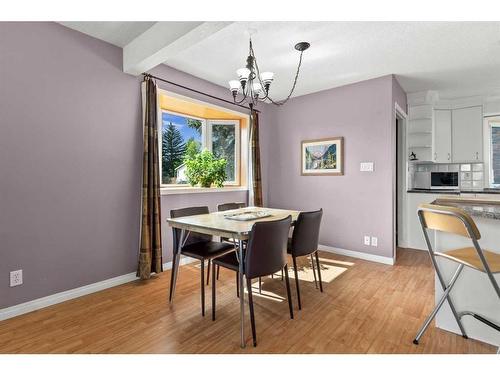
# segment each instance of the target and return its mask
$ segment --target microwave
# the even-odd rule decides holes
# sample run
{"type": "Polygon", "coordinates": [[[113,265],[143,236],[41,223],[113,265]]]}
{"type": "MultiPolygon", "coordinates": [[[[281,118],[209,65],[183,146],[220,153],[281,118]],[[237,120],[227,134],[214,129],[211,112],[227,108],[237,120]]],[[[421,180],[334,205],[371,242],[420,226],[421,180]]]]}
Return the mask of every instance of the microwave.
{"type": "Polygon", "coordinates": [[[448,190],[459,189],[459,183],[458,172],[415,172],[414,187],[416,189],[442,189],[448,190]]]}

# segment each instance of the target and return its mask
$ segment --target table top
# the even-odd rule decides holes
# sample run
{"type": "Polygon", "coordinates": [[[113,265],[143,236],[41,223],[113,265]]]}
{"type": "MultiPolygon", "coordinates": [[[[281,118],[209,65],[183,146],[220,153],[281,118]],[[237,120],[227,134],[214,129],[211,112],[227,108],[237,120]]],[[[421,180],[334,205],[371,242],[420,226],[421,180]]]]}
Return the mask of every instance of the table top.
{"type": "Polygon", "coordinates": [[[215,212],[207,214],[188,216],[176,218],[168,218],[167,221],[171,227],[188,230],[211,235],[227,237],[243,240],[248,239],[248,235],[251,230],[254,223],[264,221],[272,221],[282,219],[290,215],[292,216],[292,223],[296,221],[300,211],[257,207],[248,207],[244,208],[219,212],[215,212]],[[268,212],[270,216],[247,221],[239,221],[226,218],[225,215],[230,214],[247,212],[250,211],[268,212]]]}

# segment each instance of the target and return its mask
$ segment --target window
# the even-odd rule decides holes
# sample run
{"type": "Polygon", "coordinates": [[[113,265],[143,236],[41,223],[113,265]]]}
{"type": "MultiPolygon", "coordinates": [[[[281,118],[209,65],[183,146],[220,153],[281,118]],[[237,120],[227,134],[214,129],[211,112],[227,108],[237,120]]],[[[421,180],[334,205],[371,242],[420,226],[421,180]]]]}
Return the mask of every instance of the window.
{"type": "Polygon", "coordinates": [[[500,122],[490,122],[490,141],[491,139],[490,148],[491,152],[490,153],[491,157],[490,164],[490,185],[496,187],[500,187],[500,122]]]}
{"type": "Polygon", "coordinates": [[[193,116],[188,116],[169,111],[162,110],[161,149],[161,167],[162,185],[175,185],[188,184],[186,174],[185,157],[196,154],[205,149],[209,150],[218,158],[224,158],[227,162],[226,170],[227,178],[226,185],[238,185],[240,181],[240,120],[218,120],[198,118],[193,116]]]}

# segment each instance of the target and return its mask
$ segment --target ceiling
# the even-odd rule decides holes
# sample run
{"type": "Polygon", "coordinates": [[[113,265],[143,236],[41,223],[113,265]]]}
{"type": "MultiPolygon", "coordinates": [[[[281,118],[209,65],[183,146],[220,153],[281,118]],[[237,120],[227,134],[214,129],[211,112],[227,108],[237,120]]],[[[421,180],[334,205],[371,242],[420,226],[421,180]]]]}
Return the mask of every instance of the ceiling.
{"type": "Polygon", "coordinates": [[[123,47],[129,43],[138,36],[155,24],[155,22],[114,22],[60,22],[60,24],[73,29],[120,47],[123,47]]]}
{"type": "MultiPolygon", "coordinates": [[[[408,93],[429,90],[440,90],[489,89],[500,88],[500,22],[233,22],[220,30],[179,51],[166,59],[164,63],[177,69],[226,87],[227,81],[235,78],[235,70],[244,66],[248,50],[248,40],[249,30],[253,30],[252,38],[261,71],[274,71],[275,79],[271,87],[271,97],[281,99],[287,95],[292,83],[299,55],[292,47],[299,41],[309,41],[312,47],[305,52],[300,76],[294,96],[315,92],[388,74],[395,74],[403,88],[408,93]]],[[[65,22],[64,25],[122,47],[151,26],[150,22],[65,22]]]]}

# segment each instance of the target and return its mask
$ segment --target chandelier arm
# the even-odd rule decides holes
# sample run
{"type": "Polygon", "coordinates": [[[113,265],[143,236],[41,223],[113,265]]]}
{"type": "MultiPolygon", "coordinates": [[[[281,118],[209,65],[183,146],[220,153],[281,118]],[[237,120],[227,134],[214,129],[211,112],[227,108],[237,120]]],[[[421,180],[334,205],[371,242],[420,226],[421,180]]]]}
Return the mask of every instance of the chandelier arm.
{"type": "Polygon", "coordinates": [[[239,101],[238,100],[237,102],[235,97],[234,102],[236,104],[242,104],[247,98],[247,91],[249,90],[245,90],[243,94],[243,98],[239,101]]]}

